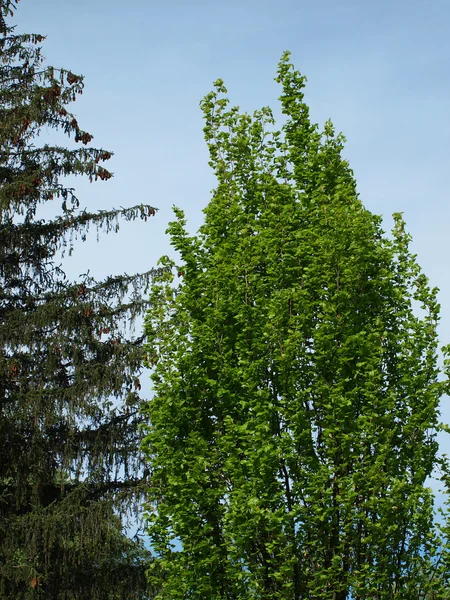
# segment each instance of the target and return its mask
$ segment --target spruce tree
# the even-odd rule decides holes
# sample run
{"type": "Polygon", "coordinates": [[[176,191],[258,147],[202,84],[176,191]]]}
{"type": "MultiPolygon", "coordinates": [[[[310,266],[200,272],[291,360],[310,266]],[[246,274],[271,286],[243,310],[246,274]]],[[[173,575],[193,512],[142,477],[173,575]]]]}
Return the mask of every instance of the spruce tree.
{"type": "Polygon", "coordinates": [[[198,235],[189,236],[183,211],[176,209],[176,219],[169,227],[172,245],[181,257],[178,264],[166,256],[160,263],[171,269],[154,282],[146,323],[148,364],[152,369],[154,396],[146,407],[149,422],[144,445],[153,477],[148,500],[149,532],[157,558],[151,580],[161,586],[157,599],[262,600],[374,600],[448,598],[449,561],[434,527],[433,497],[427,481],[437,463],[438,402],[449,384],[440,380],[437,358],[437,296],[409,249],[410,237],[400,214],[394,215],[395,225],[391,237],[382,232],[381,219],[363,207],[350,166],[342,156],[344,140],[328,121],[322,130],[311,121],[304,97],[305,78],[291,65],[286,52],[278,68],[284,126],[278,131],[268,107],[249,115],[230,107],[222,80],[201,104],[206,122],[204,132],[217,182],[198,235]]]}
{"type": "Polygon", "coordinates": [[[65,69],[46,66],[41,51],[42,35],[16,33],[8,21],[16,7],[10,0],[0,0],[0,597],[4,600],[31,598],[105,600],[149,597],[144,575],[148,553],[140,542],[127,539],[121,517],[129,516],[141,494],[144,477],[139,449],[138,412],[142,354],[141,339],[134,338],[130,326],[142,313],[147,303],[142,299],[153,273],[113,276],[99,282],[86,275],[75,282],[67,278],[61,265],[61,253],[70,252],[91,230],[116,231],[120,219],[148,218],[156,213],[153,207],[143,204],[117,210],[91,212],[82,206],[73,189],[66,185],[66,176],[82,175],[93,181],[110,179],[111,173],[102,165],[112,153],[91,146],[92,135],[83,130],[68,107],[83,90],[83,78],[65,69]],[[60,131],[72,139],[69,147],[40,142],[40,132],[60,131]],[[39,211],[43,204],[54,206],[54,218],[41,218],[39,211]]]}

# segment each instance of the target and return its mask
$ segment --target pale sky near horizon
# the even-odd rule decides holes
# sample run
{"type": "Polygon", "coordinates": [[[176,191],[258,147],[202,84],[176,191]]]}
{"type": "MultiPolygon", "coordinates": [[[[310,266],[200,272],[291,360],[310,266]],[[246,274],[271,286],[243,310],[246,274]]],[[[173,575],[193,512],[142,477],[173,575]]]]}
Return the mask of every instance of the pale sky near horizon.
{"type": "MultiPolygon", "coordinates": [[[[155,1],[136,0],[127,6],[117,0],[21,0],[14,19],[19,31],[48,34],[43,51],[49,63],[85,75],[85,92],[73,107],[81,126],[95,135],[94,143],[116,153],[106,166],[116,173],[112,181],[90,185],[80,180],[76,187],[82,203],[92,211],[147,202],[159,208],[158,215],[146,223],[123,224],[120,233],[84,244],[66,264],[71,275],[88,270],[100,277],[113,273],[143,271],[153,267],[160,255],[171,252],[164,232],[174,203],[185,210],[190,230],[197,230],[214,184],[203,139],[199,101],[211,89],[213,80],[223,77],[232,103],[249,112],[269,104],[277,113],[279,89],[273,80],[281,53],[288,48],[295,66],[309,78],[305,96],[313,119],[321,124],[329,117],[347,138],[345,154],[353,169],[364,206],[385,218],[385,229],[390,229],[392,212],[403,212],[419,262],[433,284],[441,289],[442,318],[440,329],[442,343],[450,342],[450,286],[448,274],[450,139],[450,0],[380,0],[376,3],[357,0],[299,0],[155,1]]],[[[444,407],[443,418],[450,422],[450,409],[444,407]]]]}

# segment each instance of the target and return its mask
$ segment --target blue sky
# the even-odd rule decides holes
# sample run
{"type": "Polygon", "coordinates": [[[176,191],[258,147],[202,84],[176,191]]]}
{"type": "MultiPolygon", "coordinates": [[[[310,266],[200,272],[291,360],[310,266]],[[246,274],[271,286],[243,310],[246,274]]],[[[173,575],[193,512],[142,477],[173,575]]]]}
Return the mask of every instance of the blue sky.
{"type": "MultiPolygon", "coordinates": [[[[390,214],[403,211],[419,261],[431,281],[441,289],[442,319],[440,327],[442,342],[450,342],[450,287],[447,264],[450,208],[448,182],[450,147],[450,3],[446,0],[379,0],[375,3],[358,0],[301,0],[153,1],[135,0],[127,5],[116,0],[21,0],[15,18],[19,30],[48,34],[44,53],[51,64],[85,75],[86,89],[74,108],[81,125],[95,135],[94,143],[116,153],[109,165],[116,175],[112,181],[92,185],[77,181],[78,196],[91,210],[147,202],[159,208],[158,216],[146,223],[122,224],[120,234],[107,236],[96,246],[94,238],[79,249],[65,266],[74,275],[88,270],[100,277],[114,272],[148,270],[170,249],[164,232],[174,203],[185,210],[191,230],[197,230],[214,184],[203,139],[199,101],[211,88],[212,80],[224,78],[232,102],[248,112],[268,104],[277,111],[278,88],[273,79],[282,50],[290,49],[295,66],[308,76],[307,98],[313,119],[322,124],[329,117],[348,139],[345,153],[354,170],[362,200],[369,209],[385,218],[385,228],[391,227],[390,214]]],[[[444,407],[443,416],[450,421],[450,410],[444,407]]]]}

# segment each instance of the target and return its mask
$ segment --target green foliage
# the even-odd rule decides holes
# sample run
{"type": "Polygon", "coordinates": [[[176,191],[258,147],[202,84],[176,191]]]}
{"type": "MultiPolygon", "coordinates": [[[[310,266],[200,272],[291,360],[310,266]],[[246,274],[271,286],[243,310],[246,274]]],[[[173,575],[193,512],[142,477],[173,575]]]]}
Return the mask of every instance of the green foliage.
{"type": "Polygon", "coordinates": [[[143,355],[140,339],[132,339],[129,326],[147,308],[143,298],[154,271],[132,276],[112,276],[100,282],[86,275],[75,281],[68,280],[59,264],[64,251],[72,252],[76,239],[84,240],[91,226],[106,232],[117,229],[118,219],[146,218],[155,214],[155,208],[145,205],[94,213],[82,208],[72,188],[67,187],[65,176],[85,175],[91,180],[108,180],[112,174],[101,165],[112,156],[110,152],[89,146],[92,136],[82,129],[67,107],[83,91],[83,78],[68,71],[45,66],[41,52],[42,35],[19,35],[6,23],[16,5],[8,0],[0,0],[0,438],[0,597],[4,600],[36,598],[108,600],[149,597],[144,575],[149,555],[140,543],[127,539],[119,516],[129,516],[145,484],[141,458],[138,408],[143,355]],[[39,145],[39,133],[60,131],[72,138],[71,149],[47,143],[39,145]],[[40,219],[39,207],[53,200],[55,218],[40,219]]]}
{"type": "Polygon", "coordinates": [[[147,353],[155,395],[145,408],[148,421],[144,446],[153,478],[147,505],[149,534],[158,557],[148,575],[161,589],[158,599],[364,599],[446,598],[445,577],[437,575],[441,547],[433,526],[433,496],[426,482],[437,462],[438,403],[447,386],[439,380],[436,328],[439,312],[436,295],[409,250],[410,237],[400,214],[394,215],[395,223],[391,238],[381,230],[381,219],[364,208],[358,196],[353,174],[342,154],[344,140],[328,121],[321,132],[310,120],[303,93],[305,78],[292,67],[288,52],[281,58],[276,79],[283,89],[280,99],[285,122],[279,132],[268,107],[249,115],[229,106],[221,79],[201,103],[206,123],[204,130],[217,183],[198,234],[190,237],[182,210],[175,209],[176,219],[169,227],[172,245],[182,258],[178,266],[166,256],[160,264],[171,268],[154,282],[146,321],[147,353]]]}

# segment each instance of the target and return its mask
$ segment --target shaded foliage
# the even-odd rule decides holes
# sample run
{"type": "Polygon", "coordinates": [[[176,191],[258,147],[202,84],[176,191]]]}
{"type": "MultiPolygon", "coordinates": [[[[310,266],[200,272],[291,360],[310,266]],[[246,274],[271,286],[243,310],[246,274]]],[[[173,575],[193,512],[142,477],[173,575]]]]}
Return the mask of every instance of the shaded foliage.
{"type": "Polygon", "coordinates": [[[109,179],[112,175],[102,164],[113,156],[110,152],[89,146],[93,136],[83,130],[67,107],[83,90],[83,78],[67,70],[46,66],[41,53],[42,35],[19,34],[7,22],[16,6],[8,0],[0,0],[0,455],[0,598],[104,599],[148,597],[148,587],[143,576],[148,555],[140,542],[127,539],[119,515],[129,516],[137,505],[145,478],[139,450],[138,413],[142,352],[141,339],[132,338],[130,326],[144,311],[146,303],[142,300],[154,272],[110,277],[100,282],[85,274],[77,281],[68,280],[60,264],[62,253],[72,251],[77,240],[85,240],[90,228],[107,232],[117,230],[119,221],[154,216],[155,208],[143,204],[118,210],[91,212],[82,208],[73,188],[66,186],[66,176],[86,175],[91,181],[109,179]],[[65,133],[71,139],[70,148],[39,142],[42,132],[50,140],[52,130],[65,133]],[[54,218],[40,218],[40,207],[54,203],[54,218]]]}

